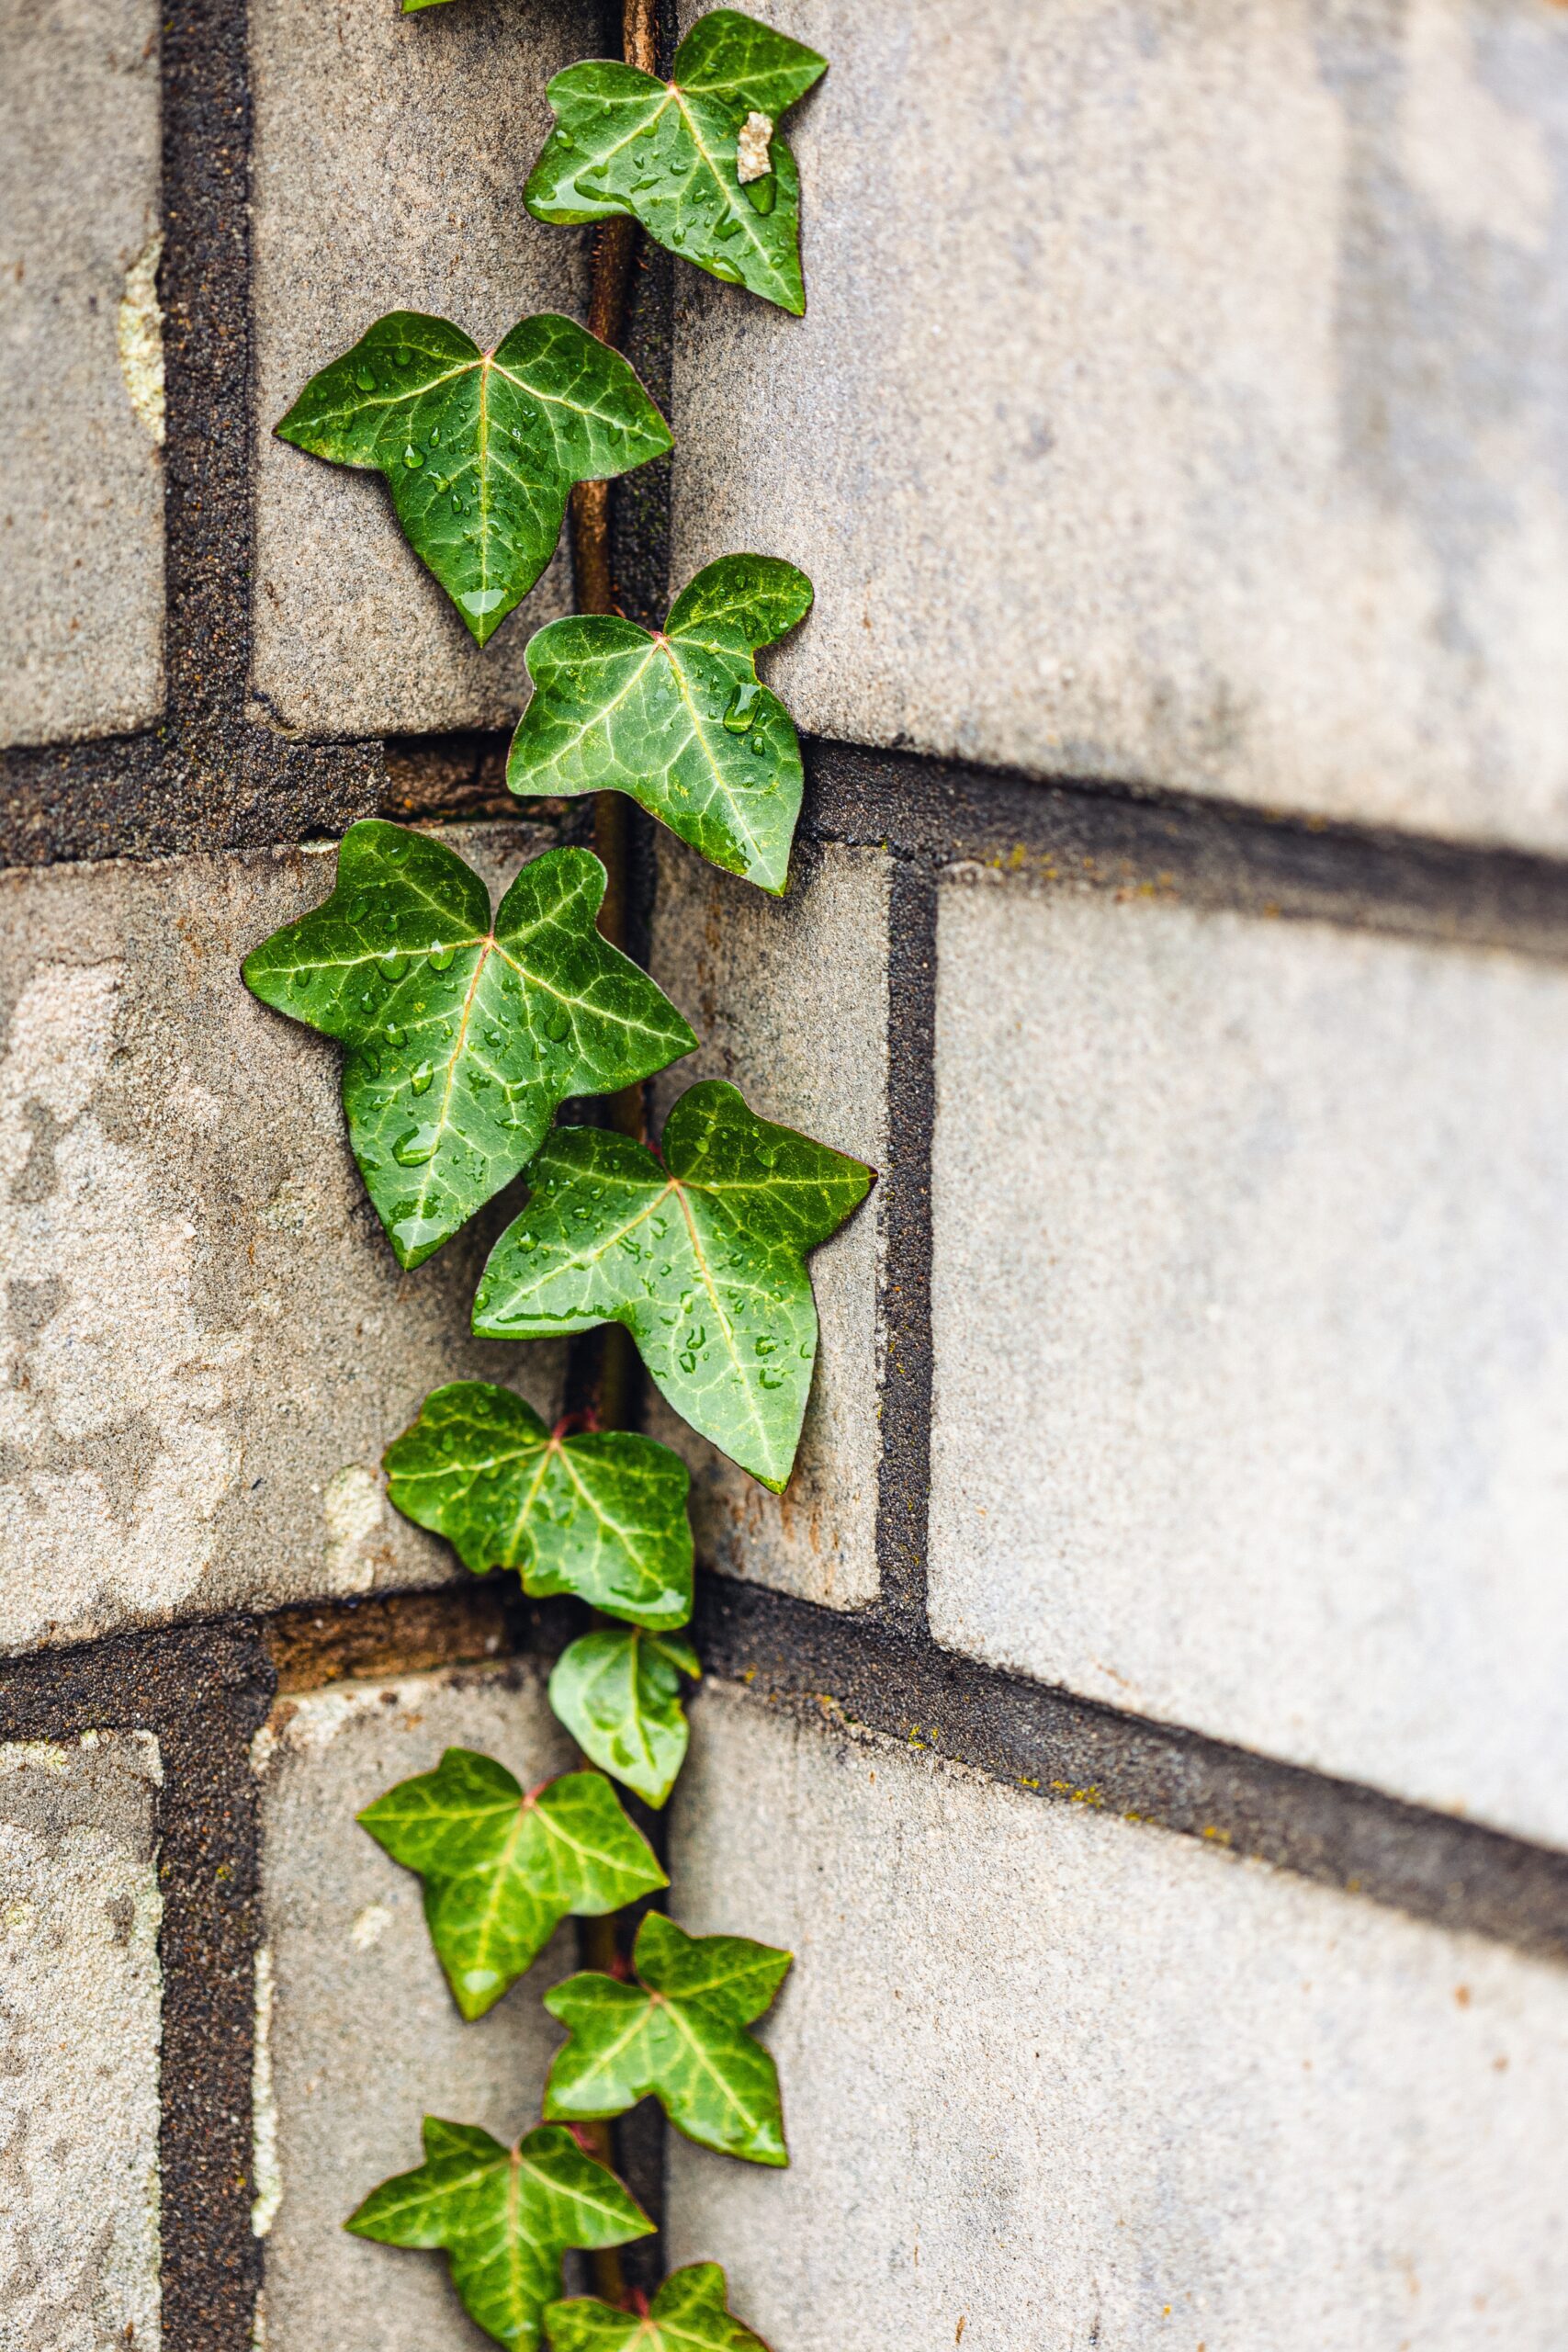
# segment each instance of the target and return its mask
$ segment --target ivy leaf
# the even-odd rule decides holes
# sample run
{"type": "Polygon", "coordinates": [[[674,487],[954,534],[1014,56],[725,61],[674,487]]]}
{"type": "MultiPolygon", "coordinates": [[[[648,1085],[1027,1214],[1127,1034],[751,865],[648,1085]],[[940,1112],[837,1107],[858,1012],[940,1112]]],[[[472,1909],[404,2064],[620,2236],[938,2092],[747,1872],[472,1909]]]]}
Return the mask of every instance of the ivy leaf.
{"type": "Polygon", "coordinates": [[[586,850],[554,849],[523,866],[492,921],[489,893],[478,875],[438,839],[372,819],[355,824],[342,841],[334,891],[320,909],[276,932],[244,960],[243,978],[260,1000],[346,1045],[343,1093],[354,1154],[400,1265],[417,1267],[529,1161],[566,1096],[611,1092],[649,1075],[693,1048],[695,1035],[658,986],[600,935],[593,922],[606,888],[604,867],[586,850]]]}
{"type": "Polygon", "coordinates": [[[378,321],[350,350],[312,378],[276,430],[281,438],[334,463],[382,471],[409,543],[444,587],[481,647],[537,580],[558,539],[570,489],[579,481],[616,476],[671,449],[671,432],[627,362],[573,321],[549,312],[525,319],[486,353],[449,321],[397,311],[378,321]]]}
{"type": "Polygon", "coordinates": [[[518,1569],[525,1590],[533,1598],[569,1593],[638,1624],[663,1629],[684,1624],[692,1611],[693,1539],[686,1507],[691,1476],[678,1455],[650,1439],[619,1430],[558,1437],[514,1391],[471,1381],[448,1385],[426,1396],[414,1425],[389,1447],[383,1458],[390,1500],[407,1518],[449,1540],[470,1572],[518,1569]]]}
{"type": "Polygon", "coordinates": [[[725,2273],[718,2264],[702,2262],[674,2272],[660,2288],[645,2318],[587,2297],[552,2303],[543,2316],[552,2352],[769,2352],[761,2339],[728,2312],[725,2273]]]}
{"type": "Polygon", "coordinates": [[[799,187],[795,157],[773,129],[780,114],[804,96],[827,68],[825,58],[738,11],[719,8],[700,19],[679,46],[669,84],[623,63],[601,61],[573,65],[550,80],[546,91],[558,122],[528,181],[524,199],[535,218],[554,224],[584,223],[630,212],[658,242],[725,282],[738,283],[798,316],[806,310],[798,247],[799,187]]]}
{"type": "Polygon", "coordinates": [[[701,2145],[752,2162],[781,2167],[787,2163],[776,2070],[771,2056],[744,2028],[771,2006],[793,1955],[742,1938],[689,1936],[662,1915],[650,1912],[644,1917],[633,1950],[637,1985],[591,1972],[571,1976],[547,1993],[544,2005],[569,2030],[570,2038],[552,2061],[542,2110],[549,2120],[579,2120],[619,2115],[646,2095],[655,2096],[676,2129],[701,2145]]]}
{"type": "Polygon", "coordinates": [[[601,1917],[669,1883],[649,1848],[625,1815],[607,1781],[599,1772],[569,1772],[525,1794],[513,1775],[491,1758],[465,1749],[448,1748],[436,1770],[395,1786],[356,1816],[393,1860],[421,1874],[424,1883],[424,1908],[432,1939],[462,2015],[470,2019],[484,2014],[529,1966],[566,1916],[601,1917]]]}
{"type": "Polygon", "coordinates": [[[692,1086],[676,1103],[663,1130],[662,1155],[609,1130],[555,1130],[528,1170],[529,1204],[492,1249],[474,1302],[473,1329],[483,1338],[553,1338],[617,1319],[630,1330],[656,1385],[682,1418],[773,1491],[782,1491],[793,1464],[815,1359],[818,1324],[804,1253],[829,1238],[866,1194],[874,1175],[864,1165],[752,1113],[736,1089],[720,1080],[692,1086]]]}
{"type": "Polygon", "coordinates": [[[540,2344],[543,2310],[560,2290],[565,2251],[615,2246],[650,2233],[654,2226],[614,2174],[585,2154],[567,2130],[541,2125],[508,2149],[481,2129],[425,2118],[423,2134],[426,2160],[419,2168],[388,2180],[373,2190],[344,2225],[352,2233],[397,2246],[446,2250],[454,2285],[468,2312],[493,2339],[520,2352],[532,2352],[540,2344]]]}
{"type": "Polygon", "coordinates": [[[509,788],[521,797],[571,796],[611,787],[624,790],[710,862],[777,895],[785,888],[791,842],[802,798],[803,769],[795,729],[783,704],[757,677],[754,654],[798,623],[812,603],[811,583],[796,568],[774,558],[735,554],[701,570],[678,598],[661,632],[652,633],[616,616],[581,616],[550,623],[530,639],[525,658],[536,689],[514,737],[506,770],[509,788]]]}
{"type": "Polygon", "coordinates": [[[578,1638],[562,1654],[550,1676],[549,1695],[554,1711],[592,1762],[620,1780],[656,1808],[663,1806],[685,1758],[690,1730],[681,1704],[681,1674],[700,1678],[699,1659],[688,1641],[632,1630],[604,1629],[578,1638]]]}

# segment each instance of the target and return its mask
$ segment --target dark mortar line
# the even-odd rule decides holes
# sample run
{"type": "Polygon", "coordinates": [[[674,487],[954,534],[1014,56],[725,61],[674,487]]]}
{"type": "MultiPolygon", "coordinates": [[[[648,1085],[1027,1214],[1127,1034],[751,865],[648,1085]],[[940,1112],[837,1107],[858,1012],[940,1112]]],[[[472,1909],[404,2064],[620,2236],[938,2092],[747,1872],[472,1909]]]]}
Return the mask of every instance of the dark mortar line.
{"type": "Polygon", "coordinates": [[[1221,1846],[1454,1930],[1473,1932],[1557,1961],[1568,1961],[1568,1856],[1335,1777],[1256,1755],[1178,1726],[1132,1716],[951,1654],[878,1611],[837,1612],[710,1573],[700,1578],[696,1631],[707,1674],[817,1713],[829,1728],[843,1718],[1049,1800],[1074,1802],[1221,1846]]]}
{"type": "Polygon", "coordinates": [[[882,1353],[880,1435],[875,1541],[884,1615],[913,1634],[925,1633],[931,1409],[931,1157],[934,1108],[937,884],[930,869],[904,860],[894,865],[888,887],[887,1159],[873,1206],[881,1218],[882,1261],[879,1281],[879,1342],[882,1353]]]}
{"type": "Polygon", "coordinates": [[[1235,803],[1138,791],[1110,781],[1039,779],[916,754],[813,739],[805,745],[808,783],[802,831],[824,841],[889,847],[896,854],[940,868],[973,863],[1033,880],[1290,920],[1312,920],[1448,944],[1503,948],[1557,960],[1568,958],[1568,860],[1280,815],[1235,803]]]}
{"type": "Polygon", "coordinates": [[[255,1626],[232,1620],[107,1639],[85,1648],[47,1651],[0,1666],[0,1738],[64,1740],[88,1730],[152,1731],[159,1740],[164,1774],[158,1803],[163,1987],[160,2098],[162,2340],[165,2352],[231,2352],[250,2341],[262,2260],[251,2226],[253,2145],[251,2119],[255,1951],[260,1939],[259,1804],[248,1751],[270,1703],[274,1677],[255,1626]]]}

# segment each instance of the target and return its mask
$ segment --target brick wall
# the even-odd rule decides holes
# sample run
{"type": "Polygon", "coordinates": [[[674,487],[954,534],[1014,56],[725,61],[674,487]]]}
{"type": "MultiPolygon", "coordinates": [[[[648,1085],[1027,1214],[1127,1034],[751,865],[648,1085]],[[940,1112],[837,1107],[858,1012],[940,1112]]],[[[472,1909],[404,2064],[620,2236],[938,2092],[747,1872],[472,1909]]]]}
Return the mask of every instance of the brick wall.
{"type": "MultiPolygon", "coordinates": [[[[833,60],[798,119],[810,311],[796,322],[654,256],[637,277],[633,344],[678,447],[616,496],[616,574],[643,618],[702,560],[756,545],[809,571],[818,608],[770,668],[809,737],[795,888],[776,905],[638,832],[644,944],[716,1073],[883,1170],[871,1207],[816,1261],[825,1346],[795,1481],[775,1500],[656,1413],[694,1466],[706,1679],[669,1831],[678,1917],[786,1942],[801,1956],[773,2020],[795,2163],[765,2176],[644,2132],[636,2157],[671,2260],[715,2256],[776,2350],[1559,2351],[1568,2302],[1560,2116],[1568,2087],[1568,14],[1547,0],[773,0],[766,14],[833,60]]],[[[243,994],[238,956],[323,890],[332,841],[368,812],[442,825],[493,881],[584,819],[520,822],[500,785],[528,628],[570,604],[564,558],[482,658],[400,540],[378,485],[272,444],[267,428],[308,372],[393,301],[441,309],[478,334],[586,298],[587,243],[522,209],[549,72],[614,42],[589,0],[462,0],[402,21],[390,0],[0,0],[0,1826],[5,1921],[0,2345],[7,2352],[458,2352],[479,2344],[431,2261],[345,2239],[340,2215],[416,2150],[425,2109],[513,2130],[529,2118],[550,2043],[536,1989],[574,1959],[568,1936],[481,2027],[457,2026],[406,1879],[352,1825],[355,1806],[461,1736],[537,1781],[560,1751],[540,1684],[558,1620],[479,1586],[384,1504],[378,1452],[440,1377],[506,1377],[551,1409],[561,1358],[473,1341],[466,1307],[501,1206],[413,1276],[398,1276],[344,1150],[333,1052],[243,994]]]]}

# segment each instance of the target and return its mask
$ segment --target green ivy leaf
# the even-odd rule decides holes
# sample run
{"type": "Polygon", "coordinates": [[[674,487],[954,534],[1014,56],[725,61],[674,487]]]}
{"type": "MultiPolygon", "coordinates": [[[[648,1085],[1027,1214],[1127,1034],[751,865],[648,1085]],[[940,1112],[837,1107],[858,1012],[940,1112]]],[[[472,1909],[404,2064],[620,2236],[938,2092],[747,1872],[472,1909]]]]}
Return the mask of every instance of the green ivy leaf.
{"type": "Polygon", "coordinates": [[[417,1267],[530,1160],[565,1097],[617,1091],[693,1049],[696,1037],[660,989],[594,928],[606,881],[601,863],[583,849],[555,849],[523,866],[492,921],[489,893],[479,876],[438,839],[370,819],[344,836],[333,892],[320,909],[276,933],[244,960],[243,979],[260,1000],[346,1045],[343,1089],[353,1151],[400,1265],[417,1267]]]}
{"type": "Polygon", "coordinates": [[[566,1916],[602,1917],[669,1883],[649,1848],[625,1815],[608,1781],[599,1772],[568,1772],[525,1795],[513,1776],[491,1758],[449,1747],[436,1769],[396,1786],[356,1816],[392,1859],[420,1874],[424,1883],[424,1908],[432,1939],[462,2015],[470,2019],[485,2013],[529,1966],[566,1916]]]}
{"type": "Polygon", "coordinates": [[[575,1974],[547,1993],[544,2005],[569,2030],[570,2039],[555,2056],[546,2086],[544,2114],[552,2120],[579,2120],[619,2115],[645,2096],[654,2095],[677,2130],[702,2145],[752,2162],[782,2167],[787,2163],[776,2070],[770,2053],[744,2029],[770,2006],[791,1963],[792,1954],[741,1938],[689,1936],[662,1915],[649,1912],[633,1946],[637,1985],[594,1973],[575,1974]]]}
{"type": "Polygon", "coordinates": [[[795,157],[772,127],[826,71],[826,59],[738,11],[719,8],[700,19],[679,46],[669,84],[624,63],[600,61],[573,65],[550,80],[546,91],[558,122],[528,181],[524,198],[535,218],[554,224],[584,223],[630,212],[657,241],[718,278],[739,284],[798,316],[806,308],[798,250],[799,187],[795,157]]]}
{"type": "Polygon", "coordinates": [[[684,1624],[692,1610],[693,1540],[686,1507],[691,1476],[677,1455],[650,1439],[619,1430],[558,1437],[515,1392],[485,1383],[455,1383],[427,1396],[415,1423],[383,1455],[390,1501],[405,1517],[449,1540],[470,1572],[516,1568],[530,1597],[569,1593],[638,1624],[662,1629],[684,1624]]]}
{"type": "Polygon", "coordinates": [[[623,1781],[655,1808],[663,1806],[686,1756],[689,1730],[681,1702],[681,1674],[700,1678],[699,1659],[688,1641],[628,1630],[604,1629],[578,1638],[562,1654],[550,1676],[549,1695],[554,1711],[592,1762],[623,1781]]]}
{"type": "Polygon", "coordinates": [[[669,1114],[661,1155],[612,1131],[555,1130],[528,1170],[529,1204],[492,1250],[476,1296],[472,1327],[480,1337],[521,1339],[562,1336],[615,1319],[629,1329],[654,1381],[675,1410],[773,1491],[782,1491],[793,1464],[815,1359],[818,1325],[804,1252],[829,1238],[868,1192],[874,1174],[861,1163],[751,1113],[736,1089],[719,1080],[692,1086],[669,1114]]]}
{"type": "Polygon", "coordinates": [[[276,430],[282,439],[338,464],[381,470],[412,549],[435,575],[481,647],[537,580],[558,539],[570,489],[579,481],[616,476],[671,449],[669,428],[626,361],[570,319],[547,312],[520,322],[492,351],[482,352],[462,330],[442,319],[400,311],[379,319],[350,350],[312,378],[276,430]]]}
{"type": "Polygon", "coordinates": [[[567,2130],[541,2125],[508,2149],[481,2129],[426,2118],[423,2126],[424,2163],[417,2169],[389,2179],[372,2191],[344,2226],[355,2234],[400,2247],[446,2249],[455,2287],[468,2312],[491,2337],[519,2352],[533,2352],[540,2343],[543,2310],[560,2290],[565,2251],[615,2246],[650,2233],[654,2226],[614,2174],[585,2154],[567,2130]]]}
{"type": "Polygon", "coordinates": [[[756,676],[755,652],[795,626],[811,605],[812,584],[795,567],[773,558],[735,554],[704,568],[678,598],[661,632],[650,633],[621,617],[583,615],[548,624],[530,639],[525,657],[536,689],[515,734],[506,770],[509,788],[520,797],[572,796],[609,787],[623,790],[711,862],[778,895],[785,888],[791,842],[802,798],[803,769],[795,729],[783,704],[756,676]]]}
{"type": "Polygon", "coordinates": [[[715,2263],[691,2265],[671,2275],[660,2288],[645,2318],[588,2297],[552,2303],[543,2316],[553,2352],[769,2352],[763,2341],[728,2311],[725,2272],[715,2263]]]}

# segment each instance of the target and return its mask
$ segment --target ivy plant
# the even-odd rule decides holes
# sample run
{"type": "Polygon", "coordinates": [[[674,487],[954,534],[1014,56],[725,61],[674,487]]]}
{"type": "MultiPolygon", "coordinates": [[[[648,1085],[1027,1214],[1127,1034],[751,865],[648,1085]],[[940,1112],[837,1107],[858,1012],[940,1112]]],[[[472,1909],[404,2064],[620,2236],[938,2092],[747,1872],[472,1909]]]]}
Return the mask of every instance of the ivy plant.
{"type": "Polygon", "coordinates": [[[589,2297],[559,2301],[548,2306],[544,2320],[553,2352],[768,2352],[761,2338],[728,2312],[725,2273],[716,2263],[700,2263],[684,2267],[668,2277],[645,2312],[626,2312],[589,2297]]]}
{"type": "Polygon", "coordinates": [[[662,1915],[651,1912],[643,1919],[634,1948],[637,1984],[592,1972],[571,1976],[545,1995],[545,2006],[569,2030],[570,2039],[551,2063],[543,2109],[548,2119],[569,2120],[614,2117],[651,2094],[683,2135],[720,2153],[771,2166],[787,2164],[777,2074],[772,2055],[745,2029],[770,2007],[792,1962],[792,1954],[735,1936],[691,1937],[662,1915]]]}
{"type": "Polygon", "coordinates": [[[806,94],[827,69],[825,58],[738,11],[719,8],[698,20],[676,51],[668,83],[621,62],[597,61],[568,67],[546,86],[558,122],[527,183],[525,202],[541,222],[578,225],[629,213],[660,243],[719,279],[739,285],[798,316],[806,308],[799,254],[799,185],[795,158],[775,128],[778,118],[806,94]]]}
{"type": "Polygon", "coordinates": [[[669,1114],[660,1152],[604,1129],[556,1129],[528,1170],[529,1203],[491,1250],[474,1303],[473,1328],[481,1337],[523,1339],[561,1336],[615,1319],[630,1330],[654,1383],[678,1413],[773,1491],[781,1492],[793,1466],[817,1351],[818,1322],[805,1253],[829,1237],[863,1200],[874,1178],[865,1165],[752,1113],[734,1086],[714,1080],[689,1088],[669,1114]]]}
{"type": "Polygon", "coordinates": [[[677,599],[661,631],[650,632],[617,616],[580,616],[547,624],[530,639],[525,658],[536,689],[513,740],[506,782],[519,797],[565,797],[611,788],[623,790],[711,863],[782,895],[804,786],[796,731],[781,700],[757,679],[755,653],[795,627],[811,605],[812,584],[796,568],[774,558],[737,554],[701,570],[677,599]]]}
{"type": "Polygon", "coordinates": [[[353,2233],[396,2246],[446,2250],[454,2284],[468,2314],[495,2340],[520,2352],[533,2352],[541,2341],[540,2318],[562,2286],[562,2258],[568,2250],[618,2246],[651,2233],[653,2225],[612,2171],[587,2154],[569,2131],[545,2124],[506,2148],[481,2129],[426,2118],[423,2127],[424,2161],[417,2169],[385,2181],[366,2199],[345,2225],[353,2233]]]}
{"type": "Polygon", "coordinates": [[[695,1046],[695,1035],[660,989],[594,929],[607,878],[598,860],[582,849],[555,849],[524,865],[493,915],[483,880],[437,839],[374,819],[354,825],[342,842],[335,888],[321,908],[278,931],[246,958],[243,976],[260,1000],[346,1045],[343,1088],[353,1151],[400,1265],[417,1267],[532,1159],[563,1099],[613,1091],[650,1075],[695,1046]]]}
{"type": "Polygon", "coordinates": [[[566,1917],[602,1917],[669,1883],[647,1842],[624,1814],[605,1777],[591,1771],[567,1773],[526,1793],[502,1764],[470,1750],[449,1748],[435,1770],[399,1784],[359,1814],[358,1820],[394,1860],[422,1876],[429,1933],[459,2008],[469,2019],[483,2015],[534,1962],[566,1917]]]}
{"type": "Polygon", "coordinates": [[[398,311],[378,320],[351,349],[311,379],[276,429],[280,437],[326,460],[382,472],[409,543],[448,594],[481,647],[538,579],[557,544],[573,483],[615,476],[664,454],[672,445],[669,428],[627,363],[574,321],[548,312],[523,320],[488,351],[446,320],[398,311]]]}
{"type": "MultiPolygon", "coordinates": [[[[252,952],[243,977],[261,1000],[340,1042],[349,1140],[400,1264],[416,1267],[520,1173],[527,1201],[491,1251],[473,1309],[476,1332],[517,1341],[625,1325],[658,1388],[694,1428],[775,1492],[791,1475],[812,1375],[818,1329],[806,1260],[864,1199],[874,1172],[824,1144],[759,1116],[729,1084],[703,1081],[675,1102],[658,1145],[637,1139],[635,1089],[698,1042],[682,1013],[600,929],[607,874],[586,850],[563,845],[526,863],[494,910],[482,878],[434,834],[369,820],[344,835],[332,895],[252,952]],[[568,1098],[622,1096],[611,1125],[552,1125],[568,1098]]],[[[468,1380],[436,1388],[384,1456],[390,1501],[479,1575],[514,1571],[531,1597],[566,1596],[597,1614],[555,1660],[548,1692],[584,1763],[527,1791],[500,1760],[459,1747],[373,1802],[359,1818],[390,1858],[420,1877],[432,1944],[462,2016],[478,2018],[508,1994],[561,1926],[659,1898],[667,1875],[611,1783],[662,1806],[687,1750],[684,1691],[696,1683],[688,1470],[666,1447],[578,1413],[551,1428],[510,1387],[468,1380]]],[[[549,2066],[543,2122],[507,2146],[476,2127],[426,2118],[423,2163],[373,2189],[346,2226],[391,2245],[442,2249],[473,2320],[503,2346],[559,2352],[767,2352],[732,2312],[716,2263],[680,2270],[655,2293],[563,2298],[564,2255],[630,2245],[653,2225],[583,2138],[647,2096],[700,2144],[764,2166],[787,2163],[777,2070],[755,2032],[792,1966],[790,1954],[738,1935],[694,1936],[649,1908],[626,1965],[581,1971],[546,1996],[567,2037],[549,2066]]],[[[605,481],[669,450],[669,428],[621,355],[567,318],[526,318],[486,351],[448,321],[396,311],[311,379],[276,430],[306,451],[385,476],[406,535],[482,647],[550,560],[575,482],[605,481]]],[[[655,632],[604,612],[551,624],[527,648],[535,694],[513,741],[507,781],[523,799],[626,793],[706,860],[774,895],[784,891],[804,780],[795,729],[755,660],[806,615],[811,583],[780,558],[736,553],[698,572],[655,632]]],[[[630,219],[702,268],[799,313],[798,175],[776,124],[825,70],[817,53],[731,8],[693,26],[665,82],[624,62],[573,65],[548,86],[557,126],[527,185],[529,209],[551,222],[630,219]]],[[[576,529],[599,578],[608,567],[604,501],[578,502],[576,529]]],[[[624,283],[626,241],[595,260],[597,288],[624,283]]]]}

